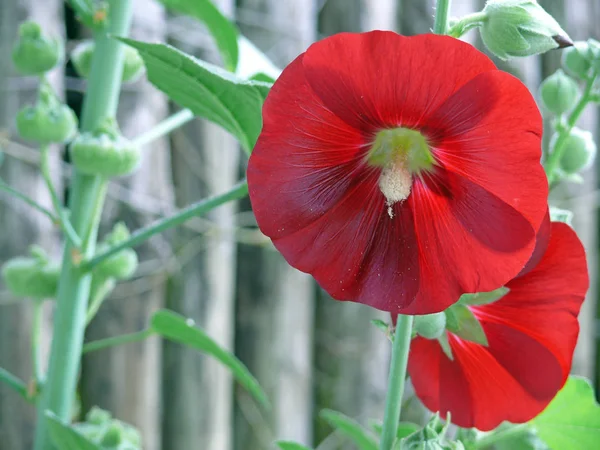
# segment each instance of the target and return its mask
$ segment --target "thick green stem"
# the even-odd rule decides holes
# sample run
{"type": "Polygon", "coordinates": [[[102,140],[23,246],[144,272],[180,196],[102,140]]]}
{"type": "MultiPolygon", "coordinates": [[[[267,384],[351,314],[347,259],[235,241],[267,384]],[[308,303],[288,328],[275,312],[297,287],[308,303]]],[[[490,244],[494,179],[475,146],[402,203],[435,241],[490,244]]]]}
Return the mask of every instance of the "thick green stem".
{"type": "Polygon", "coordinates": [[[391,361],[386,399],[386,405],[382,432],[380,444],[380,450],[391,450],[396,437],[400,416],[405,383],[413,320],[413,316],[399,315],[397,319],[395,335],[392,350],[392,357],[391,361]]]}
{"type": "Polygon", "coordinates": [[[155,331],[151,329],[146,329],[140,331],[122,335],[99,340],[87,343],[83,347],[83,353],[85,354],[91,352],[96,351],[123,344],[142,341],[155,334],[155,331]]]}
{"type": "Polygon", "coordinates": [[[130,238],[110,248],[106,251],[97,255],[80,265],[80,271],[89,271],[102,262],[124,249],[129,248],[144,242],[151,237],[156,234],[181,224],[193,217],[206,213],[223,204],[246,196],[248,192],[248,187],[245,181],[236,185],[226,192],[190,205],[172,216],[159,220],[148,226],[138,230],[131,234],[130,238]]]}
{"type": "MultiPolygon", "coordinates": [[[[69,421],[74,400],[85,330],[87,306],[90,291],[91,275],[83,273],[75,266],[72,255],[72,247],[68,242],[64,250],[62,270],[59,283],[54,323],[54,332],[47,378],[38,407],[38,421],[35,436],[35,450],[49,450],[53,448],[47,436],[45,414],[48,409],[64,421],[69,421]]],[[[108,27],[95,35],[95,48],[91,68],[87,93],[84,101],[81,124],[82,131],[91,131],[108,117],[114,117],[117,109],[123,65],[123,46],[109,35],[125,36],[128,32],[132,14],[132,0],[108,0],[108,27]]],[[[73,227],[82,240],[81,252],[84,259],[94,255],[100,213],[106,190],[106,180],[76,172],[72,186],[72,194],[70,206],[73,227]]]]}
{"type": "Polygon", "coordinates": [[[549,183],[552,186],[557,180],[557,170],[564,152],[566,142],[573,128],[589,102],[591,101],[594,82],[597,76],[598,72],[595,70],[586,83],[585,89],[581,97],[569,116],[564,127],[562,126],[558,132],[558,136],[550,152],[547,160],[545,164],[545,168],[549,183]]]}
{"type": "Polygon", "coordinates": [[[434,27],[433,29],[434,33],[444,35],[442,34],[447,34],[448,28],[448,23],[449,15],[451,0],[437,0],[434,27]]]}
{"type": "Polygon", "coordinates": [[[478,440],[475,444],[474,448],[478,450],[486,449],[503,441],[516,438],[525,435],[529,432],[529,424],[520,424],[495,432],[489,434],[478,440]]]}
{"type": "Polygon", "coordinates": [[[72,246],[79,248],[82,243],[80,238],[74,229],[58,196],[51,177],[49,159],[49,147],[47,145],[40,147],[40,154],[41,158],[40,163],[40,170],[44,179],[51,197],[52,202],[55,212],[58,216],[60,226],[72,246]]]}
{"type": "Polygon", "coordinates": [[[176,113],[159,123],[151,129],[134,139],[133,144],[140,147],[145,145],[167,134],[180,127],[195,118],[193,114],[190,110],[186,109],[176,113]]]}
{"type": "Polygon", "coordinates": [[[32,321],[31,344],[32,371],[33,379],[37,385],[44,381],[40,363],[40,347],[41,333],[43,314],[43,302],[37,300],[33,302],[33,316],[32,321]]]}

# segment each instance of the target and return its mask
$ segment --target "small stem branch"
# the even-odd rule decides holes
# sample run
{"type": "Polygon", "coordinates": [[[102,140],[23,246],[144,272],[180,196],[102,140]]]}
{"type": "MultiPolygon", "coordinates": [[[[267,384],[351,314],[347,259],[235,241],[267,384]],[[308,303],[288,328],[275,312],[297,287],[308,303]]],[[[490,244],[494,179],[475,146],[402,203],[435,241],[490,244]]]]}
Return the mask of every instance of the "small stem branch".
{"type": "Polygon", "coordinates": [[[81,245],[81,240],[75,231],[67,216],[66,212],[58,196],[51,177],[49,159],[49,147],[45,145],[40,148],[40,169],[46,185],[50,194],[54,209],[59,218],[58,222],[66,237],[74,247],[79,248],[81,245]]]}
{"type": "Polygon", "coordinates": [[[85,272],[89,271],[99,264],[122,250],[135,246],[145,241],[156,234],[181,224],[193,217],[203,214],[227,202],[239,199],[247,195],[248,191],[247,183],[244,181],[236,185],[225,193],[209,198],[188,206],[172,216],[161,219],[150,225],[132,233],[129,239],[97,255],[80,265],[80,270],[85,272]]]}
{"type": "Polygon", "coordinates": [[[443,35],[447,33],[448,29],[448,22],[451,0],[437,0],[434,27],[433,29],[434,33],[443,35]]]}
{"type": "Polygon", "coordinates": [[[40,360],[40,349],[41,333],[43,314],[43,302],[39,301],[33,301],[33,316],[32,320],[31,343],[32,373],[35,383],[39,386],[43,381],[44,376],[41,369],[40,360]]]}
{"type": "Polygon", "coordinates": [[[13,188],[6,183],[0,179],[0,190],[4,191],[26,203],[38,211],[45,215],[54,223],[59,223],[59,218],[51,211],[41,205],[31,198],[13,188]]]}
{"type": "Polygon", "coordinates": [[[586,83],[585,89],[580,99],[569,116],[564,126],[558,128],[558,136],[545,164],[545,169],[551,187],[556,181],[556,170],[558,169],[565,147],[564,147],[572,129],[575,125],[591,99],[594,82],[598,74],[595,70],[586,83]]]}
{"type": "Polygon", "coordinates": [[[459,38],[472,29],[478,27],[487,20],[487,15],[482,12],[475,13],[469,14],[460,18],[458,22],[448,29],[447,34],[452,37],[459,38]]]}
{"type": "Polygon", "coordinates": [[[155,334],[154,330],[150,329],[146,329],[138,332],[131,333],[90,342],[83,346],[83,354],[104,349],[111,347],[128,343],[138,342],[142,341],[155,334]]]}
{"type": "Polygon", "coordinates": [[[527,434],[529,431],[529,426],[526,422],[525,424],[516,425],[506,429],[488,434],[476,442],[474,448],[477,450],[482,450],[497,444],[503,441],[521,436],[527,434]]]}
{"type": "Polygon", "coordinates": [[[190,110],[186,109],[178,112],[167,118],[159,123],[151,129],[134,139],[133,144],[137,146],[141,147],[163,136],[168,134],[188,122],[195,118],[193,114],[190,110]]]}
{"type": "Polygon", "coordinates": [[[21,380],[6,370],[0,367],[0,381],[4,383],[11,388],[27,401],[32,402],[28,394],[28,389],[26,384],[21,380]]]}
{"type": "Polygon", "coordinates": [[[399,315],[397,319],[395,335],[392,350],[392,357],[391,361],[386,399],[386,405],[382,432],[380,444],[380,450],[391,450],[396,437],[401,410],[406,374],[411,337],[413,317],[405,315],[399,315]]]}

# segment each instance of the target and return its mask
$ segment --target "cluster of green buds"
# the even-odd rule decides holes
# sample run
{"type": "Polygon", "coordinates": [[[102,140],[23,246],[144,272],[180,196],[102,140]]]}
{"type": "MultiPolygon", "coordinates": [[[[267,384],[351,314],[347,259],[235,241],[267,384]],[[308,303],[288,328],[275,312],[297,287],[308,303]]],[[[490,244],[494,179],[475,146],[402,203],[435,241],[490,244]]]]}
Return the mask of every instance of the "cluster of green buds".
{"type": "MultiPolygon", "coordinates": [[[[80,77],[84,78],[88,78],[91,68],[91,62],[95,47],[94,40],[87,40],[78,44],[71,53],[71,60],[75,69],[80,77]]],[[[145,71],[145,68],[143,60],[136,49],[125,45],[124,52],[124,62],[122,76],[122,82],[131,82],[135,81],[141,77],[145,71]]]]}
{"type": "Polygon", "coordinates": [[[556,173],[560,179],[575,182],[582,182],[581,172],[592,166],[597,150],[592,134],[574,126],[570,126],[568,116],[582,102],[597,100],[598,92],[593,91],[599,87],[591,85],[592,89],[585,92],[580,87],[581,82],[588,83],[592,82],[600,70],[600,43],[592,39],[586,42],[577,42],[571,47],[563,51],[562,60],[562,67],[542,82],[540,89],[540,99],[545,110],[553,116],[553,124],[554,132],[550,140],[549,147],[551,154],[560,145],[560,158],[556,173]]]}
{"type": "Polygon", "coordinates": [[[71,143],[69,149],[72,161],[76,168],[82,173],[90,175],[96,175],[108,178],[127,175],[133,172],[139,165],[141,158],[140,148],[132,142],[121,135],[120,131],[114,119],[107,119],[93,131],[80,134],[71,143]]]}
{"type": "Polygon", "coordinates": [[[91,442],[107,450],[138,450],[142,448],[141,443],[141,438],[139,432],[132,426],[113,418],[109,412],[96,407],[90,410],[86,416],[86,421],[75,424],[73,428],[91,442]]]}
{"type": "Polygon", "coordinates": [[[432,417],[427,425],[423,429],[412,434],[403,439],[396,448],[400,450],[465,450],[464,444],[460,441],[456,442],[448,439],[446,435],[450,425],[450,419],[444,424],[440,421],[439,412],[432,417]]]}
{"type": "Polygon", "coordinates": [[[21,24],[18,33],[18,39],[13,48],[12,53],[13,62],[17,70],[24,75],[42,75],[55,67],[62,61],[64,54],[64,46],[62,40],[44,35],[40,26],[34,22],[29,21],[21,24]]]}
{"type": "Polygon", "coordinates": [[[60,264],[52,261],[44,250],[37,246],[30,247],[30,255],[17,257],[9,260],[2,266],[2,277],[6,286],[12,294],[19,297],[23,297],[41,300],[55,297],[57,292],[59,275],[60,275],[60,264]]]}

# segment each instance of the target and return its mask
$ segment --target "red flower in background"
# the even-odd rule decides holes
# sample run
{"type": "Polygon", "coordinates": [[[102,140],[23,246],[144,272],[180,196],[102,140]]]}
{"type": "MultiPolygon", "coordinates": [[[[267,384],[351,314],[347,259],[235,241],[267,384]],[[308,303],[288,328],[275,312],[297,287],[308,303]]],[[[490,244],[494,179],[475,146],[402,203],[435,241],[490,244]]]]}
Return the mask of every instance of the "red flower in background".
{"type": "Polygon", "coordinates": [[[490,59],[470,45],[449,37],[433,35],[404,37],[391,32],[376,31],[362,34],[341,33],[312,45],[283,71],[267,98],[263,109],[264,127],[248,164],[249,193],[258,224],[291,265],[314,276],[320,285],[335,299],[356,301],[396,314],[424,314],[444,310],[466,292],[490,291],[506,283],[521,270],[533,252],[536,232],[546,211],[547,181],[540,163],[541,116],[532,97],[521,81],[496,69],[490,59]]]}
{"type": "Polygon", "coordinates": [[[430,340],[418,337],[412,341],[408,369],[417,395],[429,410],[440,411],[443,416],[450,411],[453,424],[467,428],[474,427],[483,431],[491,430],[504,421],[523,423],[538,415],[549,403],[564,384],[568,376],[579,329],[577,317],[589,284],[584,250],[574,231],[564,223],[552,223],[548,246],[536,267],[507,283],[508,293],[495,303],[469,307],[480,322],[488,340],[488,347],[467,341],[447,332],[453,360],[446,356],[437,340],[430,340]]]}

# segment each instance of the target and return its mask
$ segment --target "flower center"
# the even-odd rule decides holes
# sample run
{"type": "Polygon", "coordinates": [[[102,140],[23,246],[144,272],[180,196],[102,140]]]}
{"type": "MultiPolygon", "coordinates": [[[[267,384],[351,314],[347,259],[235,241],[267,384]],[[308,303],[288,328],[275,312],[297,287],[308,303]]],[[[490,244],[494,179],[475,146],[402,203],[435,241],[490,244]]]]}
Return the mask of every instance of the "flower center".
{"type": "Polygon", "coordinates": [[[367,156],[367,163],[372,166],[382,168],[378,184],[382,193],[386,198],[386,203],[388,207],[388,213],[393,219],[393,205],[406,199],[410,194],[414,175],[418,175],[422,170],[431,170],[435,161],[425,138],[417,131],[406,128],[396,128],[379,131],[376,135],[375,139],[367,156]]]}

